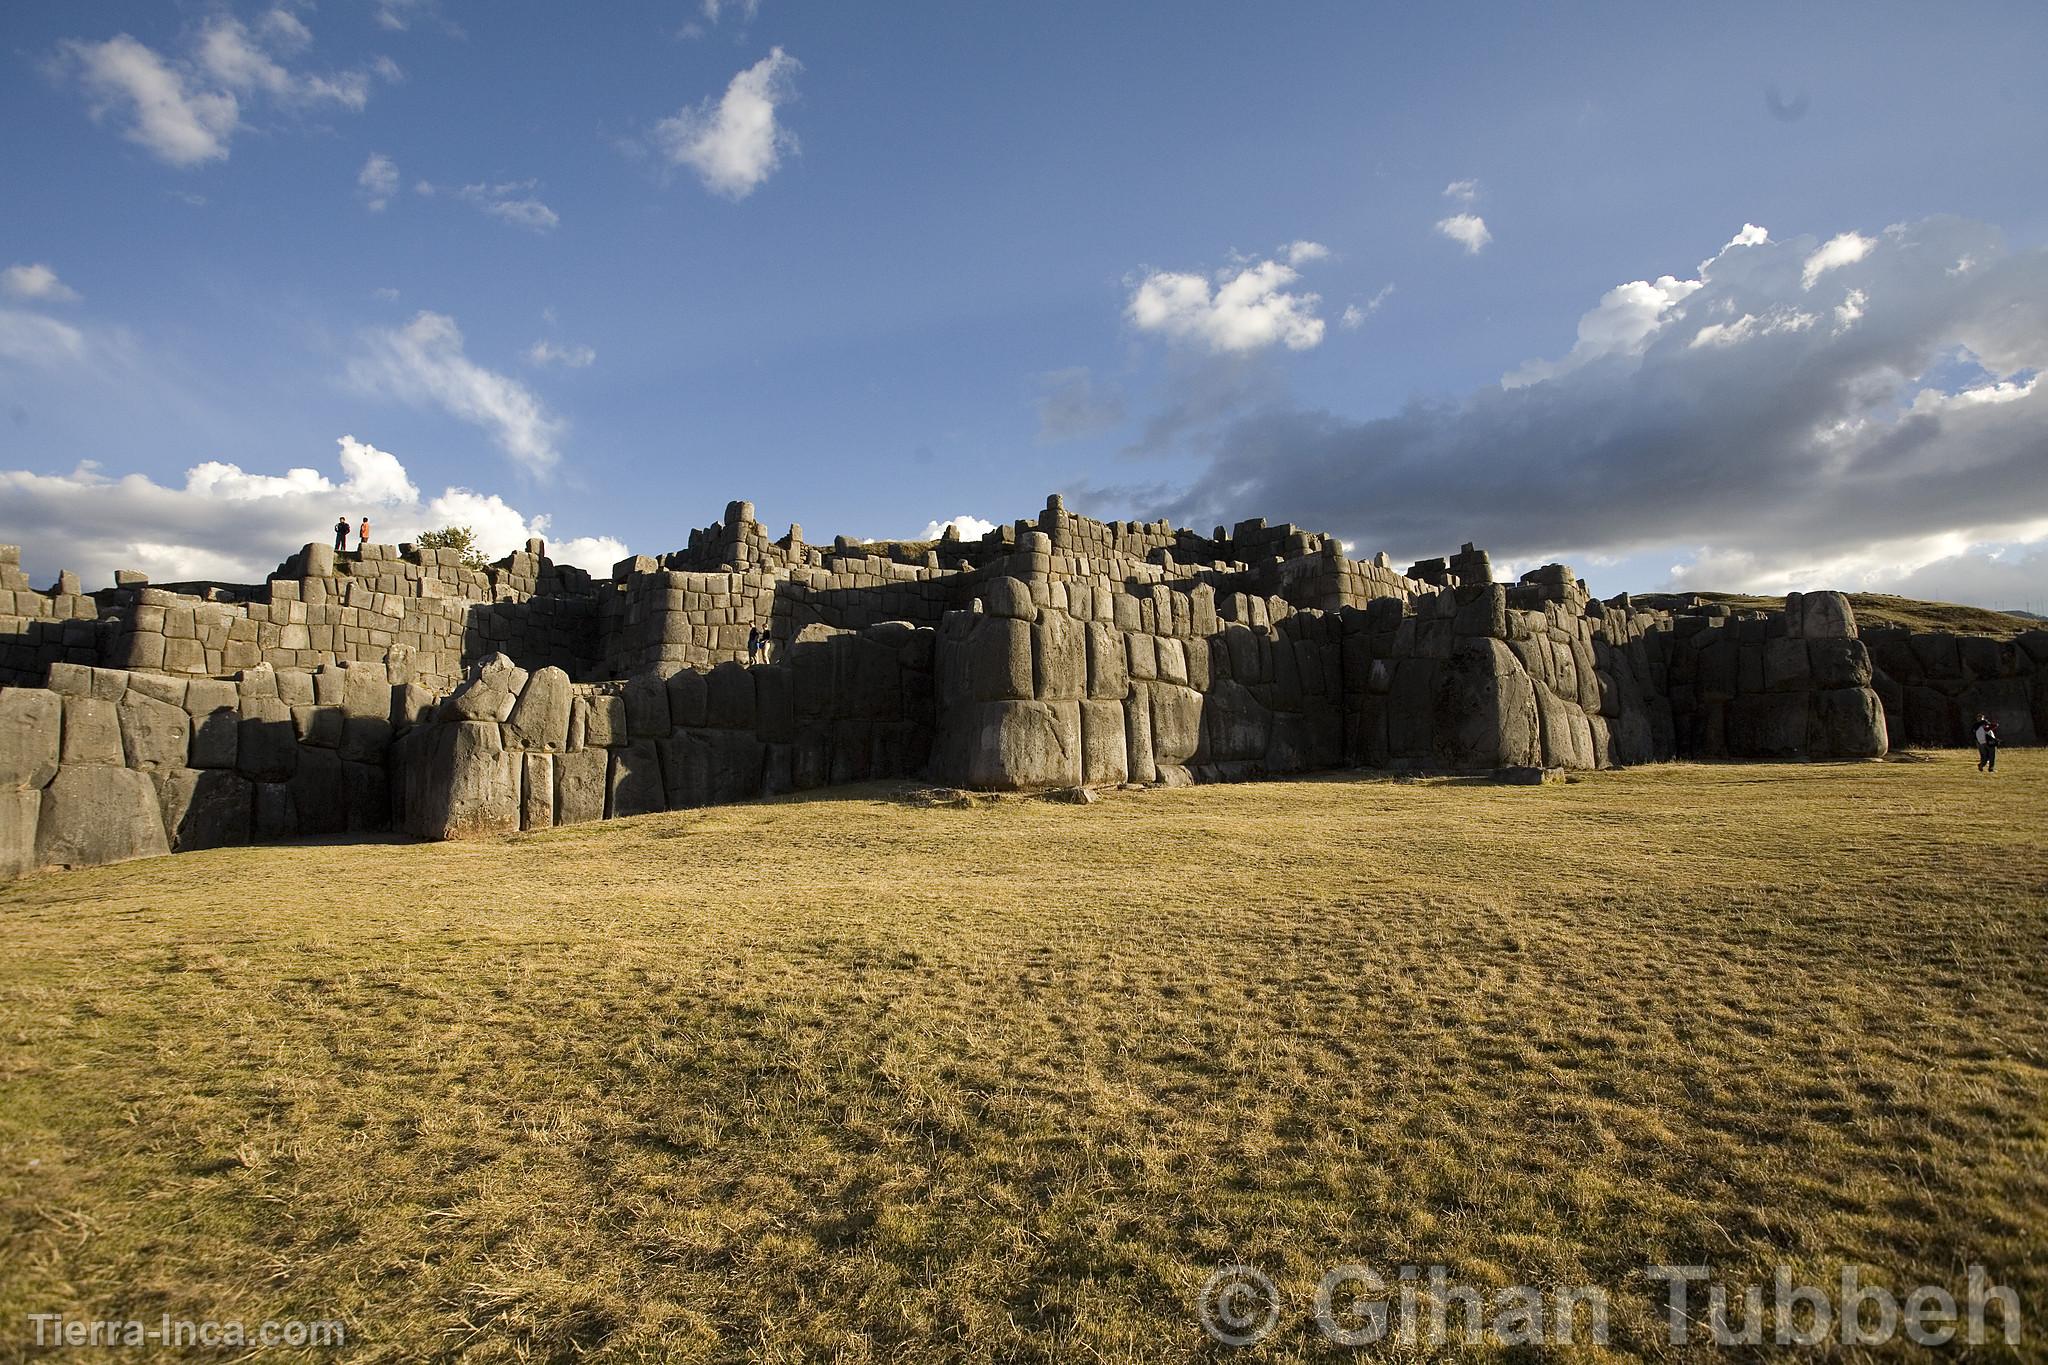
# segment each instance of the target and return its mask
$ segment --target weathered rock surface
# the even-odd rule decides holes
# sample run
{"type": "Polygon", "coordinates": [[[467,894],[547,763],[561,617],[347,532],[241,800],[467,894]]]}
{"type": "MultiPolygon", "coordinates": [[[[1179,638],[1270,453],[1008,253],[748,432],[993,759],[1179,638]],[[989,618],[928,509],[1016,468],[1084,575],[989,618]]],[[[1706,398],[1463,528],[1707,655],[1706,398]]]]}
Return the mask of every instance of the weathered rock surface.
{"type": "Polygon", "coordinates": [[[84,867],[169,853],[170,847],[155,790],[147,774],[103,762],[65,763],[41,793],[34,858],[39,866],[84,867]]]}

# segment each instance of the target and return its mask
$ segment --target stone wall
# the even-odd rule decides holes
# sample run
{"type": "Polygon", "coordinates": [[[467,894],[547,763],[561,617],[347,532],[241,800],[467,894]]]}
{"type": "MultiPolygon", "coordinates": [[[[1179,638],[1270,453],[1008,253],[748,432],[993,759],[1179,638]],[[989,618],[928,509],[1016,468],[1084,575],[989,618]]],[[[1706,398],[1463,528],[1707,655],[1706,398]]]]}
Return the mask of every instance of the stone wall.
{"type": "Polygon", "coordinates": [[[1669,692],[1682,756],[1703,758],[1826,759],[1880,757],[1890,747],[1886,717],[1875,690],[1870,660],[1846,597],[1839,593],[1791,594],[1783,612],[1678,617],[1675,622],[1669,692]]]}
{"type": "MultiPolygon", "coordinates": [[[[116,586],[88,596],[78,592],[75,575],[65,574],[49,594],[22,587],[1,593],[13,614],[0,616],[0,682],[39,685],[53,663],[69,662],[208,679],[255,668],[310,670],[331,662],[390,662],[408,676],[443,690],[461,678],[465,660],[502,649],[587,673],[597,657],[598,592],[582,570],[550,563],[538,541],[484,571],[466,569],[455,551],[372,545],[341,554],[319,543],[302,548],[262,586],[207,585],[197,592],[150,586],[137,574],[120,574],[116,586]]],[[[0,580],[19,581],[18,550],[0,546],[0,580]]]]}
{"type": "Polygon", "coordinates": [[[52,668],[48,688],[0,688],[0,877],[36,868],[85,866],[176,851],[391,827],[389,754],[392,741],[432,700],[418,685],[393,685],[383,664],[356,663],[306,672],[258,667],[231,681],[60,664],[52,668]]]}
{"type": "Polygon", "coordinates": [[[1896,743],[1918,747],[1970,746],[1976,716],[1983,713],[1996,721],[2004,744],[2040,744],[2048,734],[2048,631],[2032,630],[2010,640],[1891,629],[1872,629],[1862,633],[1872,664],[1872,685],[1882,703],[1886,723],[1896,743]]]}
{"type": "Polygon", "coordinates": [[[500,655],[475,666],[461,686],[400,740],[397,761],[404,774],[400,826],[409,833],[438,839],[482,836],[737,801],[875,778],[915,776],[927,767],[934,726],[932,675],[934,630],[896,621],[857,632],[803,631],[779,661],[750,667],[738,662],[641,674],[629,680],[578,687],[557,667],[529,672],[500,655]]]}
{"type": "Polygon", "coordinates": [[[1286,598],[1217,592],[1206,580],[1110,588],[1061,574],[1061,556],[1027,535],[1015,563],[1029,569],[1043,553],[1046,571],[1027,579],[991,578],[971,608],[948,614],[939,635],[940,736],[933,776],[962,785],[1014,790],[1123,781],[1233,780],[1350,765],[1467,771],[1540,764],[1589,768],[1672,757],[1672,723],[1662,697],[1659,616],[1574,603],[1544,603],[1537,587],[1511,612],[1508,589],[1490,583],[1374,598],[1365,609],[1297,610],[1286,598]]]}
{"type": "Polygon", "coordinates": [[[98,599],[83,592],[76,573],[64,572],[48,592],[35,590],[20,567],[20,547],[0,544],[0,684],[40,685],[52,664],[67,663],[90,665],[101,662],[98,599]]]}
{"type": "Polygon", "coordinates": [[[1458,772],[1530,767],[1598,768],[1687,757],[1833,759],[1881,756],[1893,735],[1914,743],[1963,743],[1977,710],[1997,716],[2009,743],[2032,743],[2048,726],[2048,632],[2008,641],[1875,630],[1865,641],[1840,593],[1796,594],[1779,613],[1594,601],[1568,567],[1550,564],[1503,585],[1475,546],[1396,571],[1385,556],[1353,562],[1329,536],[1254,519],[1204,536],[1163,523],[1097,522],[1068,512],[1056,496],[1039,515],[968,541],[810,546],[798,526],[773,539],[743,501],[673,554],[622,561],[606,582],[549,562],[539,541],[479,573],[444,551],[304,548],[263,585],[149,585],[134,573],[91,595],[66,573],[48,593],[28,587],[15,554],[0,546],[0,680],[33,684],[0,690],[0,875],[256,839],[398,829],[437,839],[507,832],[902,775],[1001,790],[1230,780],[1342,767],[1458,772]],[[773,642],[765,664],[745,666],[747,635],[759,627],[773,642]]]}

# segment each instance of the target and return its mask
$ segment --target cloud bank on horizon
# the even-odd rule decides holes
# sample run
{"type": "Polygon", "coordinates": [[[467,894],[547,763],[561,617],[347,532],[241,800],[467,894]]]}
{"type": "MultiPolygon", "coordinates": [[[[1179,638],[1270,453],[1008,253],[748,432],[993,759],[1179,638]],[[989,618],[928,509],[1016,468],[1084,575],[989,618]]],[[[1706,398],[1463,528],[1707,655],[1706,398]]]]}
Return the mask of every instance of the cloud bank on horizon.
{"type": "Polygon", "coordinates": [[[1600,561],[1667,546],[1691,547],[1668,571],[1672,586],[1773,590],[1824,585],[1879,590],[2041,578],[2048,527],[2048,394],[2038,377],[2048,358],[2048,250],[2009,251],[1991,226],[1939,217],[1864,235],[1776,240],[1752,224],[1691,274],[1618,284],[1581,318],[1569,353],[1520,365],[1494,386],[1455,400],[1417,400],[1391,416],[1362,419],[1274,402],[1208,426],[1197,438],[1208,464],[1171,502],[1172,514],[1199,525],[1248,506],[1419,556],[1472,540],[1519,564],[1560,556],[1600,561]]]}
{"type": "MultiPolygon", "coordinates": [[[[311,467],[293,467],[281,475],[250,473],[229,462],[206,462],[186,470],[183,486],[166,486],[141,475],[109,476],[90,463],[60,476],[0,470],[0,497],[30,525],[46,528],[64,545],[63,567],[79,571],[88,590],[108,585],[115,569],[140,569],[159,582],[200,581],[258,583],[308,540],[325,540],[337,516],[355,525],[368,516],[375,542],[396,544],[414,539],[422,532],[452,525],[470,526],[484,555],[494,560],[521,548],[529,537],[547,537],[550,517],[523,515],[498,496],[453,486],[426,500],[397,456],[347,435],[338,438],[340,480],[311,467]]],[[[605,577],[630,552],[612,536],[582,536],[549,542],[549,557],[605,577]]]]}

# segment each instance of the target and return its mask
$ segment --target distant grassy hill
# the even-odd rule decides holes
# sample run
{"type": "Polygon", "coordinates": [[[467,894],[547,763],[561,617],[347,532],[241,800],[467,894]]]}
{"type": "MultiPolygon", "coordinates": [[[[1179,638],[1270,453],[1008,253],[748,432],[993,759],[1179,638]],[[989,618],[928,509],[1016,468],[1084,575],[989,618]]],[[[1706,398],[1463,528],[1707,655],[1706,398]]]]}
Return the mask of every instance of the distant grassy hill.
{"type": "MultiPolygon", "coordinates": [[[[1963,634],[2008,637],[2042,626],[2040,617],[1951,603],[1932,602],[1888,595],[1851,593],[1849,597],[1859,628],[1874,626],[1902,626],[1915,631],[1943,631],[1963,634]]],[[[1741,611],[1783,609],[1784,598],[1701,591],[1688,596],[1741,611]]],[[[1661,594],[1635,594],[1632,599],[1640,604],[1671,610],[1688,595],[1661,594]]]]}

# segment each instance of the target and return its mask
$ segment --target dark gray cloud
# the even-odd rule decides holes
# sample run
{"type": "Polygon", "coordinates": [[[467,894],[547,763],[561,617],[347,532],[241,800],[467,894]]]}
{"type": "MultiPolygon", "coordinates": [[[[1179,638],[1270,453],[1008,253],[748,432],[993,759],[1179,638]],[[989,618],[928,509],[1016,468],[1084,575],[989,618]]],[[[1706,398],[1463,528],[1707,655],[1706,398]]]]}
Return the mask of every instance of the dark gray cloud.
{"type": "Polygon", "coordinates": [[[1608,556],[1681,545],[1738,576],[1899,573],[1974,544],[2048,536],[2048,385],[2031,382],[2048,357],[2048,250],[2008,251],[1994,228],[1948,217],[1833,239],[1770,241],[1751,229],[1688,278],[1620,286],[1582,319],[1578,344],[1562,361],[1530,363],[1499,387],[1369,420],[1271,403],[1186,437],[1211,460],[1169,510],[1193,525],[1254,511],[1332,530],[1359,545],[1421,555],[1473,539],[1506,558],[1562,551],[1608,556]]]}

